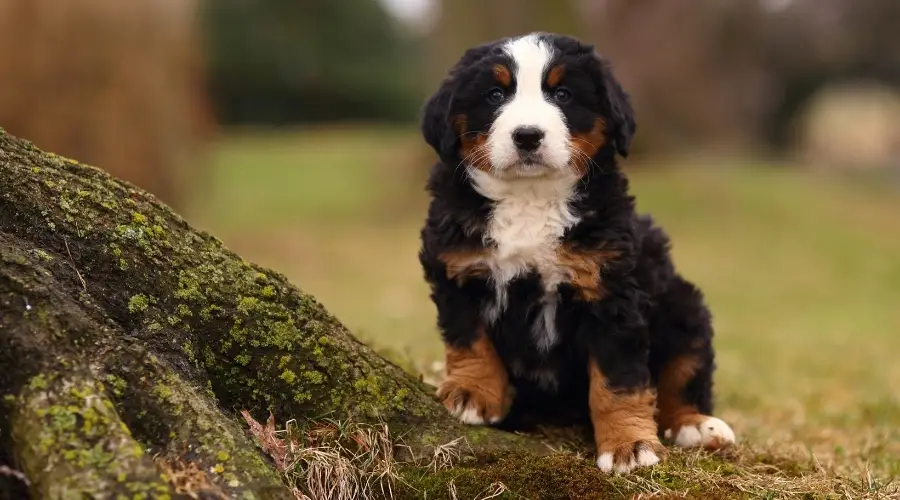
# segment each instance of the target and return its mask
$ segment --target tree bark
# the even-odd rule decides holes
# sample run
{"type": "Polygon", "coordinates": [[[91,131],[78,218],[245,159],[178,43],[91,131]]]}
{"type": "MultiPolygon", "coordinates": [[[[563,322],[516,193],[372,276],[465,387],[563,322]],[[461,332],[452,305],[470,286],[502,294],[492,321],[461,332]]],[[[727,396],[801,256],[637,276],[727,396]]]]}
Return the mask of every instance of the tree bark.
{"type": "MultiPolygon", "coordinates": [[[[172,463],[193,464],[196,470],[210,471],[210,498],[291,498],[278,472],[254,444],[238,414],[243,409],[262,421],[271,413],[280,422],[331,417],[383,422],[416,453],[464,436],[482,457],[510,450],[547,450],[538,441],[499,431],[462,426],[449,417],[428,386],[360,343],[312,297],[295,288],[282,275],[242,260],[210,235],[197,231],[152,196],[93,167],[41,151],[29,143],[0,132],[0,397],[0,462],[22,470],[30,481],[27,494],[32,498],[178,498],[172,483],[172,463]]],[[[0,498],[22,498],[21,483],[0,475],[0,498]]],[[[408,469],[408,478],[424,478],[424,472],[408,469]]]]}

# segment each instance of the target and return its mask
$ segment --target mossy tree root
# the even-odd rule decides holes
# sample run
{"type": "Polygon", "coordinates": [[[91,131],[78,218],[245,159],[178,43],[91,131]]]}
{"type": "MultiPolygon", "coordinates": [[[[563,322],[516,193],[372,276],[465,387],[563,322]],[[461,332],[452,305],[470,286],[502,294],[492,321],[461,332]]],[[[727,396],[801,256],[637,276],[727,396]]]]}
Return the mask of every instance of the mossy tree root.
{"type": "MultiPolygon", "coordinates": [[[[433,390],[357,341],[346,328],[311,297],[291,285],[283,276],[242,260],[209,235],[197,231],[149,195],[96,169],[43,151],[7,135],[0,128],[0,397],[0,462],[9,461],[28,475],[32,498],[116,497],[119,492],[130,498],[176,498],[185,486],[225,498],[289,498],[279,475],[249,437],[237,412],[247,410],[260,421],[272,413],[280,421],[329,417],[384,421],[416,453],[464,436],[479,450],[547,449],[537,441],[485,429],[464,428],[451,419],[433,396],[433,390]]],[[[6,482],[0,479],[0,499],[12,496],[6,482]]]]}

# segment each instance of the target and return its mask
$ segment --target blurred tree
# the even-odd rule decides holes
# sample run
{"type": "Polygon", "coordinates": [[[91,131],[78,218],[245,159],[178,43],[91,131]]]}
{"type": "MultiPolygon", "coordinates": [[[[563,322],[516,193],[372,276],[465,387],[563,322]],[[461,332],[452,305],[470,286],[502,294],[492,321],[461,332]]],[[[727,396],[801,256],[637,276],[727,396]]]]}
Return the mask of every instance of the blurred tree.
{"type": "Polygon", "coordinates": [[[555,32],[584,37],[586,30],[577,13],[575,2],[566,0],[439,0],[440,17],[432,35],[427,79],[432,86],[437,84],[468,47],[504,37],[523,34],[534,31],[555,32]]]}
{"type": "Polygon", "coordinates": [[[210,50],[211,89],[220,119],[227,123],[253,122],[272,124],[347,119],[409,120],[414,114],[422,93],[415,75],[417,48],[412,35],[390,17],[376,0],[259,0],[205,0],[203,13],[210,50]]]}
{"type": "Polygon", "coordinates": [[[894,0],[793,0],[788,7],[774,15],[769,16],[760,45],[760,55],[763,66],[773,82],[772,102],[768,103],[764,138],[776,148],[789,147],[796,138],[795,119],[821,90],[834,83],[858,80],[879,82],[900,89],[900,38],[896,34],[896,25],[900,17],[900,4],[894,0]]]}
{"type": "Polygon", "coordinates": [[[81,158],[150,191],[168,203],[178,205],[181,199],[180,185],[184,179],[178,169],[196,161],[195,155],[211,133],[213,124],[207,110],[203,85],[202,53],[195,26],[195,0],[134,0],[127,2],[111,2],[104,0],[1,0],[0,11],[0,126],[61,154],[81,158]]]}
{"type": "Polygon", "coordinates": [[[611,59],[621,80],[633,96],[639,118],[637,148],[649,143],[656,152],[701,146],[782,149],[792,144],[792,122],[817,91],[836,80],[873,79],[897,86],[900,81],[900,37],[896,36],[896,20],[900,18],[900,3],[892,0],[730,0],[726,2],[673,2],[662,0],[578,0],[579,8],[600,51],[611,59]]]}

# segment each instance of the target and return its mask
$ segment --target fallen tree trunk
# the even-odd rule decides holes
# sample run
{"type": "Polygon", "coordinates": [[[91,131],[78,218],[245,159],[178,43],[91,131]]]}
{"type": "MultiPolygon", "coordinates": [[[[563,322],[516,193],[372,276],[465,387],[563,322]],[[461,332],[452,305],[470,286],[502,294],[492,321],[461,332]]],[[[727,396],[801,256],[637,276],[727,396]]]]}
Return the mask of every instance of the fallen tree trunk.
{"type": "MultiPolygon", "coordinates": [[[[337,319],[280,275],[242,260],[210,235],[199,232],[149,195],[96,169],[40,150],[0,131],[0,472],[14,468],[24,473],[28,485],[14,474],[0,474],[0,498],[217,498],[270,499],[295,498],[284,463],[271,459],[272,450],[255,442],[240,414],[244,411],[254,419],[314,423],[328,418],[387,424],[392,440],[406,455],[388,475],[397,480],[382,496],[413,498],[484,498],[509,488],[528,498],[597,498],[608,493],[627,494],[637,485],[601,475],[590,462],[575,454],[553,454],[541,440],[489,429],[462,426],[452,419],[434,397],[434,390],[357,341],[337,319]],[[447,447],[446,443],[469,443],[469,453],[447,447]]],[[[348,498],[333,490],[324,497],[348,498]]],[[[337,478],[333,471],[318,484],[337,478]]],[[[281,442],[269,435],[270,447],[281,442]]]]}

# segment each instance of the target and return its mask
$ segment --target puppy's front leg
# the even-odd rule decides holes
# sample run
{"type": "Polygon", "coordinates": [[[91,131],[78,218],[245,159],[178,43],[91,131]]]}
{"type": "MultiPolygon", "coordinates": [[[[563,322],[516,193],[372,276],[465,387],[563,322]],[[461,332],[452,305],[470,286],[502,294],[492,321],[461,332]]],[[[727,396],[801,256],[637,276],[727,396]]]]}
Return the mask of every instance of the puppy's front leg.
{"type": "Polygon", "coordinates": [[[484,331],[480,329],[474,341],[460,345],[446,344],[446,368],[447,376],[438,389],[438,395],[447,409],[464,423],[473,424],[497,423],[505,416],[511,404],[508,375],[492,343],[484,331]]]}
{"type": "Polygon", "coordinates": [[[666,451],[658,439],[654,420],[655,398],[653,391],[647,388],[631,387],[613,387],[596,362],[592,361],[590,365],[590,386],[589,403],[597,451],[597,466],[605,472],[627,473],[637,467],[654,465],[666,457],[666,451]]]}
{"type": "Polygon", "coordinates": [[[587,322],[591,331],[583,333],[590,343],[588,368],[590,380],[589,404],[597,451],[597,466],[605,472],[627,473],[638,467],[655,465],[666,457],[666,450],[659,440],[654,416],[656,400],[655,392],[651,387],[649,371],[647,365],[647,335],[642,323],[630,308],[630,301],[609,297],[599,313],[587,322]]]}

